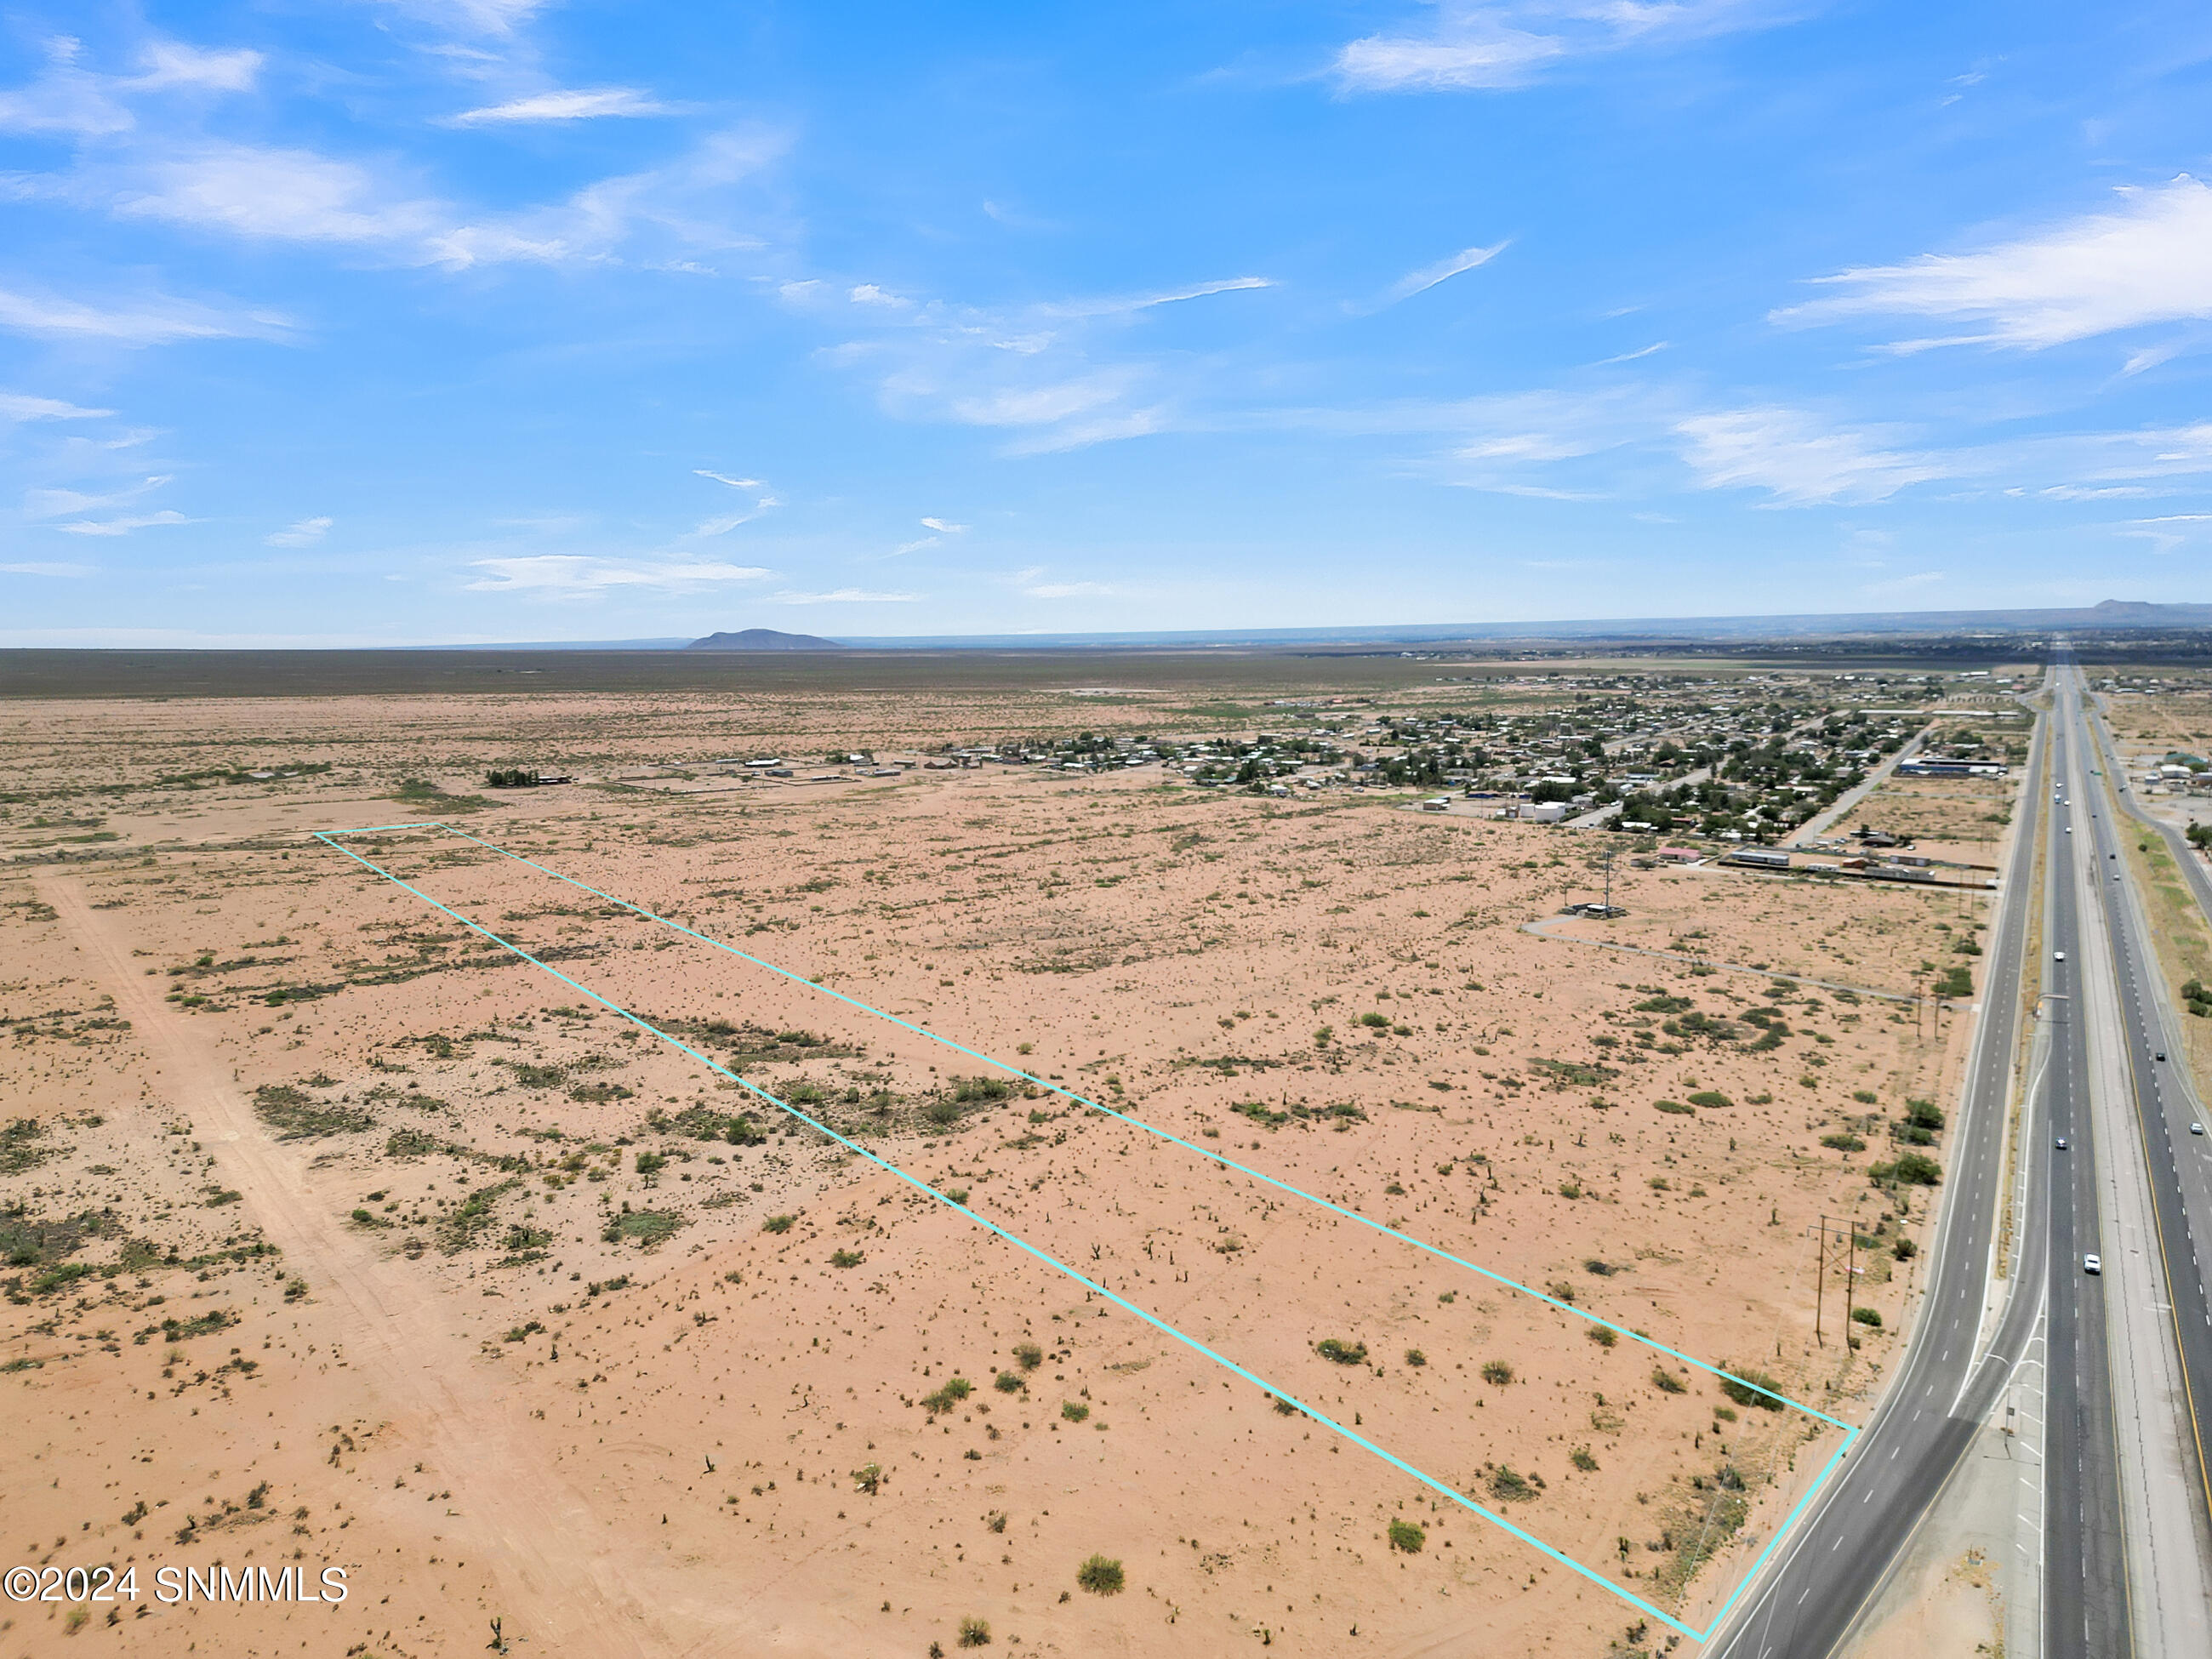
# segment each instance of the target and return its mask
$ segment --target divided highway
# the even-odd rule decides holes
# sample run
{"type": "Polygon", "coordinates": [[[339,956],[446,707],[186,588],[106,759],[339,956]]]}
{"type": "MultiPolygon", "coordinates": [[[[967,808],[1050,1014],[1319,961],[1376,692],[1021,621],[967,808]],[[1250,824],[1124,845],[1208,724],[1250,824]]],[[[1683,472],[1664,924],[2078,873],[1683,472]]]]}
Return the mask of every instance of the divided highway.
{"type": "MultiPolygon", "coordinates": [[[[2040,1299],[2033,1283],[2014,1289],[1990,1348],[1976,1357],[2004,1182],[2005,1124],[2027,933],[2037,825],[2045,789],[2043,722],[2021,798],[2021,825],[2005,869],[1994,937],[1984,958],[1984,981],[1966,1088],[1948,1139],[1943,1204],[1917,1324],[1899,1374],[1821,1503],[1806,1517],[1714,1639],[1709,1651],[1730,1659],[1819,1659],[1834,1648],[1885,1577],[1919,1519],[1941,1490],[2001,1393],[2033,1328],[2040,1299]]],[[[2031,1241],[2047,1229],[2048,1138],[2034,1133],[2026,1221],[2031,1241]]]]}

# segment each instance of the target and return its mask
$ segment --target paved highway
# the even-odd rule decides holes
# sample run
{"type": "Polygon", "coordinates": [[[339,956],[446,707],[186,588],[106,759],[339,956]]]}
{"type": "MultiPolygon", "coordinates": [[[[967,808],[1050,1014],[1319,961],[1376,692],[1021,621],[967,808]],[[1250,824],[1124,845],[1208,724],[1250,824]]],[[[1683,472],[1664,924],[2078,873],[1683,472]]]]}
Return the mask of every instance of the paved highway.
{"type": "MultiPolygon", "coordinates": [[[[1715,1638],[1711,1650],[1731,1659],[1820,1659],[1843,1638],[1997,1400],[2037,1322],[2036,1278],[2009,1298],[1992,1343],[1978,1355],[2004,1178],[2005,1120],[2015,1046],[2039,812],[2046,790],[2041,724],[2020,805],[2022,825],[2008,859],[1981,994],[1981,1011],[1961,1104],[1947,1138],[1944,1198],[1922,1304],[1903,1365],[1843,1470],[1715,1638]]],[[[2049,1138],[2036,1130],[2030,1152],[2026,1237],[2036,1239],[2046,1226],[2049,1138]]]]}
{"type": "Polygon", "coordinates": [[[2044,1659],[2118,1659],[2131,1650],[2127,1565],[2107,1335],[2105,1278],[2086,1273],[2083,1257],[2103,1250],[2099,1211],[2098,1136],[2093,1121],[2077,860],[2086,856],[2094,822],[2075,797],[2088,799],[2072,671],[2062,667],[2056,688],[2046,939],[2052,954],[2046,1007],[2050,1039],[2043,1087],[2043,1133],[2069,1149],[2055,1152],[2046,1253],[2049,1291],[2045,1418],[2044,1659]]]}

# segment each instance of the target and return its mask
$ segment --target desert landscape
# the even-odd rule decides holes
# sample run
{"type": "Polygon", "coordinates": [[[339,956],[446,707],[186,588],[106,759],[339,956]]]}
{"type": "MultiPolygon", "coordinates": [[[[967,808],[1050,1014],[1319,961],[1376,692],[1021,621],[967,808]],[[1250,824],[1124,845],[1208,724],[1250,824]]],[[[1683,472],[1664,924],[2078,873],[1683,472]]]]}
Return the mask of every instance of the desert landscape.
{"type": "MultiPolygon", "coordinates": [[[[1527,1652],[1662,1651],[1678,1636],[1448,1493],[1465,1498],[1672,1618],[1709,1618],[1840,1444],[1864,1409],[1897,1341],[1967,1021],[1920,994],[1981,928],[1987,896],[1617,864],[1611,919],[1558,916],[1595,890],[1598,843],[1547,825],[1423,815],[1387,787],[1295,798],[1196,787],[1166,769],[931,768],[928,756],[1006,735],[1244,726],[1175,685],[1081,696],[1045,686],[941,698],[830,688],[747,696],[128,699],[7,706],[5,1201],[9,1514],[27,1562],[175,1568],[344,1569],[343,1602],[15,1607],[6,1650],[33,1653],[89,1619],[129,1652],[439,1651],[915,1653],[990,1644],[1043,1652],[1448,1651],[1477,1633],[1527,1652]],[[696,781],[720,752],[912,755],[891,776],[696,781]],[[521,751],[583,781],[507,793],[481,782],[521,751]]],[[[1319,689],[1418,711],[1475,703],[1464,685],[1352,684],[1319,689]]],[[[1559,683],[1487,690],[1521,708],[1573,696],[1559,683]]]]}

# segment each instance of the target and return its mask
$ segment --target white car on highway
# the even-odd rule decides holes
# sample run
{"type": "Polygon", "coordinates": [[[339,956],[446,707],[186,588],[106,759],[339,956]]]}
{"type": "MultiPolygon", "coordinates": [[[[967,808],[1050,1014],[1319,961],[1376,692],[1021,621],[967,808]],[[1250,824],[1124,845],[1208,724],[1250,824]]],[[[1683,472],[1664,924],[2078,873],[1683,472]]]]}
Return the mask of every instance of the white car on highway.
{"type": "Polygon", "coordinates": [[[2065,953],[2063,950],[2054,951],[2054,961],[2062,963],[2066,960],[2065,953]]]}
{"type": "Polygon", "coordinates": [[[2087,1274],[2101,1277],[2101,1259],[2097,1254],[2090,1253],[2083,1256],[2083,1270],[2087,1274]]]}

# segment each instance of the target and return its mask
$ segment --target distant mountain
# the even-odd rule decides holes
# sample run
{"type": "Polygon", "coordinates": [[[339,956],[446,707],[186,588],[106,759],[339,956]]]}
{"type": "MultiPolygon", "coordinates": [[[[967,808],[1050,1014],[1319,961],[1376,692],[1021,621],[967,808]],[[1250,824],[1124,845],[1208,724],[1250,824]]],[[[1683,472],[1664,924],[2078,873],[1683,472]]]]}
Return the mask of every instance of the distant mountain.
{"type": "Polygon", "coordinates": [[[771,629],[755,628],[735,632],[719,632],[691,641],[684,649],[750,652],[836,651],[849,648],[836,641],[816,636],[785,633],[771,629]]]}

